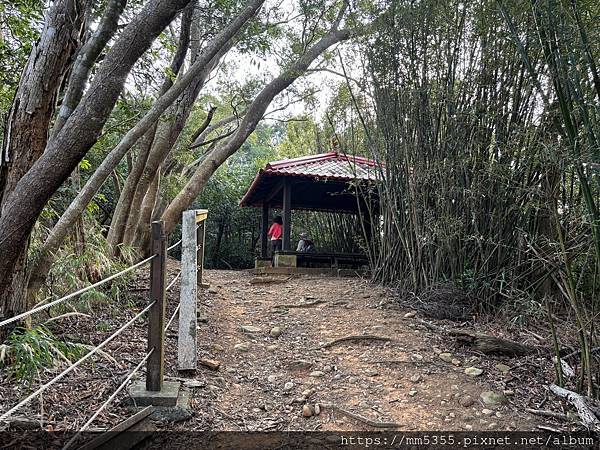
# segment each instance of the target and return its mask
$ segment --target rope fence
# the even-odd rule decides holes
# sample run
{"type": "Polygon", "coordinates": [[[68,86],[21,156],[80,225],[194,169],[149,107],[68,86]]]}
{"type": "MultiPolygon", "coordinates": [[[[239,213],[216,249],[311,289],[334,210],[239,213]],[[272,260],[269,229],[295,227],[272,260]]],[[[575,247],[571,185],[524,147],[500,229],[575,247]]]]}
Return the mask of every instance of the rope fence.
{"type": "MultiPolygon", "coordinates": [[[[151,251],[152,255],[102,280],[52,301],[38,306],[10,318],[0,321],[0,327],[20,321],[38,312],[43,311],[105,284],[138,268],[150,263],[150,274],[149,303],[144,308],[99,344],[91,348],[85,355],[21,400],[14,406],[0,416],[0,422],[5,422],[17,411],[38,397],[43,401],[43,393],[94,356],[143,316],[148,315],[148,350],[142,358],[119,385],[67,443],[64,448],[69,448],[81,437],[81,433],[88,429],[93,422],[129,384],[146,363],[146,391],[160,391],[162,387],[164,368],[164,336],[181,309],[181,302],[177,305],[165,326],[164,317],[166,306],[166,294],[182,277],[181,269],[167,285],[166,257],[168,252],[183,244],[184,237],[167,248],[164,222],[152,222],[152,240],[151,251]]],[[[202,246],[204,241],[204,222],[207,216],[207,210],[197,210],[198,227],[196,227],[197,235],[202,237],[202,246]]],[[[199,261],[198,271],[202,272],[203,262],[199,261]]]]}
{"type": "Polygon", "coordinates": [[[81,365],[119,335],[152,307],[155,303],[153,302],[141,311],[124,325],[112,334],[97,346],[93,348],[85,355],[58,375],[43,385],[12,408],[0,416],[0,421],[4,421],[20,408],[28,403],[51,386],[81,365]]]}

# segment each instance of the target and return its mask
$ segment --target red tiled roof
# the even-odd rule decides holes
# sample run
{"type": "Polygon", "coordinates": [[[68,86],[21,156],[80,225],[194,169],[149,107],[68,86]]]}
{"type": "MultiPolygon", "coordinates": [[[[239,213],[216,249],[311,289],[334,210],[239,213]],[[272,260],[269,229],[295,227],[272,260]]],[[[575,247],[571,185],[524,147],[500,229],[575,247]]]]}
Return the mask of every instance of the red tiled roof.
{"type": "Polygon", "coordinates": [[[376,162],[363,157],[353,156],[335,152],[321,154],[285,160],[275,161],[268,163],[263,171],[268,173],[285,175],[308,176],[312,177],[345,180],[349,181],[354,179],[373,180],[377,180],[376,162]]]}
{"type": "Polygon", "coordinates": [[[241,206],[248,206],[254,202],[254,194],[260,184],[266,181],[266,177],[275,176],[287,176],[308,177],[323,181],[332,180],[344,182],[356,180],[374,181],[378,179],[378,165],[376,161],[361,157],[334,152],[320,154],[271,162],[258,172],[252,184],[240,202],[241,206]]]}

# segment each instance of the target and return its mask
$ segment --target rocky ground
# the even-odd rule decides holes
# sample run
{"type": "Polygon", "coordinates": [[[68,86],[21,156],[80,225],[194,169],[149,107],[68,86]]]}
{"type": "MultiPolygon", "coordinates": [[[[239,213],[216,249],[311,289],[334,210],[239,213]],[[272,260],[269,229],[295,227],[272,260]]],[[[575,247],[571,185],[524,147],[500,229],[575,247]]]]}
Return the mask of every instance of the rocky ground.
{"type": "MultiPolygon", "coordinates": [[[[552,378],[552,365],[546,354],[513,359],[483,355],[457,345],[453,339],[424,325],[420,314],[408,307],[400,307],[395,294],[361,279],[308,276],[274,276],[261,278],[244,271],[207,271],[206,278],[211,288],[199,290],[198,357],[212,362],[213,367],[201,365],[195,374],[179,374],[176,369],[177,319],[166,333],[166,379],[179,380],[191,395],[191,417],[179,422],[161,424],[162,429],[270,431],[303,430],[365,430],[392,429],[408,431],[425,430],[534,430],[542,426],[562,431],[572,428],[577,422],[529,414],[526,409],[551,409],[564,414],[568,409],[543,388],[552,378]]],[[[38,421],[45,429],[66,430],[82,425],[135,366],[145,352],[146,326],[141,322],[108,346],[106,355],[74,372],[45,393],[42,401],[35,401],[20,411],[19,416],[38,421]]],[[[136,296],[122,305],[95,307],[90,317],[68,317],[60,325],[66,336],[81,342],[98,343],[146,304],[147,274],[140,274],[129,288],[136,296]]],[[[94,421],[92,429],[108,429],[131,415],[126,390],[94,421]]],[[[0,388],[3,412],[26,394],[28,389],[3,379],[0,388]]],[[[544,336],[512,333],[508,338],[535,343],[544,336]]],[[[178,282],[169,293],[169,317],[179,299],[178,282]]],[[[491,324],[478,326],[478,331],[506,335],[506,329],[491,324]]],[[[178,262],[170,260],[169,279],[173,279],[178,271],[178,262]]],[[[40,382],[49,380],[58,369],[41,374],[40,382]]]]}
{"type": "Polygon", "coordinates": [[[256,278],[246,272],[212,271],[206,275],[212,286],[200,302],[201,313],[208,319],[199,329],[200,357],[220,361],[220,370],[201,369],[197,377],[206,384],[194,390],[194,408],[216,430],[375,430],[389,425],[401,430],[531,430],[547,421],[524,412],[524,408],[537,406],[522,378],[528,365],[547,364],[533,359],[517,361],[480,355],[455,347],[453,341],[422,326],[415,311],[396,307],[388,292],[361,279],[305,276],[256,278]],[[368,340],[359,338],[336,342],[340,338],[364,335],[374,336],[368,340]]]}

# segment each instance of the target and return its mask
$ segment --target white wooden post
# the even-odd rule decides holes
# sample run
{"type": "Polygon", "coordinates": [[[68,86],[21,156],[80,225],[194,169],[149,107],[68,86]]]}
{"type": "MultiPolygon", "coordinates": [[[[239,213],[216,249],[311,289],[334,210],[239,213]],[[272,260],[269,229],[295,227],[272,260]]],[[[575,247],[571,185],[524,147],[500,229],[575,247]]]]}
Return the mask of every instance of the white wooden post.
{"type": "Polygon", "coordinates": [[[189,370],[196,370],[197,366],[197,244],[196,221],[196,210],[183,211],[182,224],[182,246],[181,269],[180,305],[179,318],[178,355],[178,370],[182,371],[189,370]]]}

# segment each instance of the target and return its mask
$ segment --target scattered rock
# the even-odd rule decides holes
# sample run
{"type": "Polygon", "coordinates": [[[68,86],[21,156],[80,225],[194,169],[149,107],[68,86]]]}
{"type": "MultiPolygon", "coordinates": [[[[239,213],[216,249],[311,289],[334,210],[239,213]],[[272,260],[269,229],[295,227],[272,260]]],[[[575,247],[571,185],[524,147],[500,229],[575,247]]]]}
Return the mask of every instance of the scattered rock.
{"type": "Polygon", "coordinates": [[[442,351],[441,349],[437,347],[433,347],[433,352],[439,355],[439,354],[443,352],[442,351]]]}
{"type": "Polygon", "coordinates": [[[319,415],[321,411],[320,405],[317,403],[316,405],[315,403],[314,409],[314,413],[315,415],[319,415]]]}
{"type": "Polygon", "coordinates": [[[313,393],[313,390],[309,389],[302,392],[302,396],[306,399],[310,397],[313,393]]]}
{"type": "Polygon", "coordinates": [[[291,391],[294,387],[294,383],[292,382],[286,382],[283,389],[287,392],[291,391]]]}
{"type": "Polygon", "coordinates": [[[310,405],[305,404],[303,407],[302,412],[303,417],[311,417],[313,414],[313,410],[310,406],[310,405]]]}
{"type": "Polygon", "coordinates": [[[270,375],[267,377],[267,381],[270,383],[274,383],[277,379],[278,378],[274,375],[270,375]]]}
{"type": "Polygon", "coordinates": [[[419,354],[412,354],[411,357],[412,359],[417,361],[421,361],[423,360],[423,356],[419,354]]]}
{"type": "Polygon", "coordinates": [[[261,329],[259,327],[248,325],[243,325],[240,327],[243,332],[250,333],[257,333],[261,332],[261,329]]]}
{"type": "Polygon", "coordinates": [[[278,349],[278,346],[276,345],[270,345],[266,347],[268,351],[273,351],[278,349]]]}
{"type": "Polygon", "coordinates": [[[365,372],[366,375],[371,377],[378,376],[379,374],[378,370],[366,369],[365,372]]]}
{"type": "Polygon", "coordinates": [[[411,389],[408,393],[409,396],[414,397],[417,393],[417,391],[413,389],[411,389]]]}
{"type": "Polygon", "coordinates": [[[211,294],[216,294],[218,293],[217,289],[211,287],[211,288],[208,289],[208,292],[211,294]]]}
{"type": "Polygon", "coordinates": [[[464,371],[467,375],[475,377],[479,376],[483,374],[483,370],[479,368],[473,367],[469,367],[464,370],[464,371]]]}
{"type": "Polygon", "coordinates": [[[464,407],[468,407],[472,406],[475,402],[475,400],[469,395],[465,395],[459,399],[459,404],[464,407]]]}
{"type": "Polygon", "coordinates": [[[203,381],[197,380],[189,380],[184,382],[184,386],[190,388],[198,388],[203,387],[207,384],[203,381]]]}
{"type": "Polygon", "coordinates": [[[481,412],[483,415],[488,416],[492,415],[495,412],[489,409],[483,409],[481,412]]]}
{"type": "Polygon", "coordinates": [[[416,311],[412,311],[407,313],[404,315],[404,318],[411,318],[416,316],[417,312],[416,311]]]}
{"type": "Polygon", "coordinates": [[[291,361],[288,365],[289,368],[294,370],[305,370],[309,369],[312,365],[309,361],[301,359],[291,361]]]}
{"type": "Polygon", "coordinates": [[[499,363],[494,367],[502,373],[505,374],[509,373],[510,369],[511,368],[507,365],[502,363],[499,363]]]}
{"type": "Polygon", "coordinates": [[[221,362],[217,360],[213,360],[204,358],[202,358],[198,360],[199,364],[208,368],[212,370],[218,370],[221,364],[221,362]]]}
{"type": "Polygon", "coordinates": [[[238,351],[239,352],[248,352],[250,348],[250,346],[246,343],[239,343],[234,346],[234,350],[238,351]]]}
{"type": "Polygon", "coordinates": [[[507,399],[504,395],[493,391],[485,391],[480,394],[481,399],[485,405],[493,405],[491,406],[507,403],[507,399]]]}
{"type": "Polygon", "coordinates": [[[322,377],[326,374],[322,371],[314,371],[310,373],[311,378],[312,377],[316,377],[317,378],[322,377]]]}
{"type": "Polygon", "coordinates": [[[280,327],[276,326],[271,329],[270,334],[272,337],[277,338],[282,334],[282,331],[280,327]]]}
{"type": "Polygon", "coordinates": [[[420,382],[422,378],[420,374],[414,374],[410,379],[411,382],[416,383],[420,382]]]}
{"type": "Polygon", "coordinates": [[[504,390],[503,393],[505,396],[510,396],[514,395],[514,391],[512,390],[504,390]]]}
{"type": "Polygon", "coordinates": [[[452,363],[453,359],[452,355],[451,353],[443,352],[438,355],[441,360],[448,363],[452,363]]]}
{"type": "Polygon", "coordinates": [[[461,365],[461,361],[455,358],[454,357],[451,361],[451,363],[455,366],[459,366],[461,365]]]}

